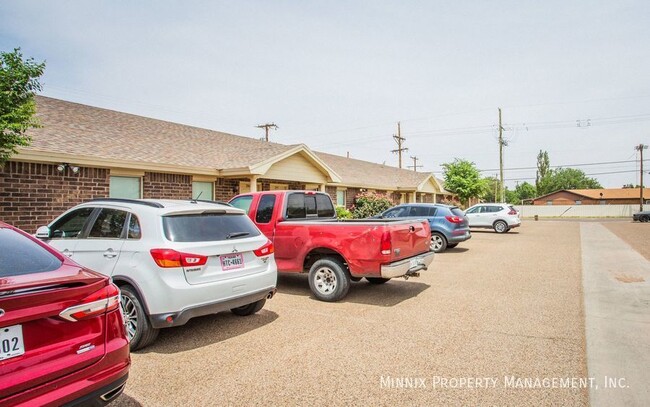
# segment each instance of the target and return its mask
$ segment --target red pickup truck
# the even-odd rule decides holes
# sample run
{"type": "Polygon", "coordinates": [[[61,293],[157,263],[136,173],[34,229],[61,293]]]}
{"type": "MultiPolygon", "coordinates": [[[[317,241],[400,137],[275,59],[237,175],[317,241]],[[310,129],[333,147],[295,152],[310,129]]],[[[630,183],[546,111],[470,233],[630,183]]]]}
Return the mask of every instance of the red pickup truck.
{"type": "Polygon", "coordinates": [[[370,283],[381,284],[395,277],[419,276],[419,271],[426,270],[433,260],[434,253],[430,251],[430,227],[426,220],[390,220],[386,219],[338,220],[330,196],[322,192],[306,191],[266,191],[238,195],[230,201],[231,205],[246,210],[248,215],[263,233],[273,242],[275,249],[275,258],[279,272],[309,273],[309,285],[316,298],[325,301],[337,301],[348,293],[350,282],[365,278],[370,283]]]}

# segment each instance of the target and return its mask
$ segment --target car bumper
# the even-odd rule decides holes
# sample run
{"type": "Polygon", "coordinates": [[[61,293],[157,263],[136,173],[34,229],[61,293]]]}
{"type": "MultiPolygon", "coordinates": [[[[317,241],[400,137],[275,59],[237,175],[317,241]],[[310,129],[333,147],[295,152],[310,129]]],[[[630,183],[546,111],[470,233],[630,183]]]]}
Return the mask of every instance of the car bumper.
{"type": "Polygon", "coordinates": [[[392,278],[412,275],[422,270],[427,270],[429,265],[431,264],[434,258],[434,252],[431,251],[426,253],[401,260],[389,264],[381,265],[381,278],[392,278]]]}
{"type": "Polygon", "coordinates": [[[452,234],[451,236],[446,236],[447,238],[448,243],[458,243],[466,241],[470,239],[471,239],[471,233],[469,229],[468,229],[461,234],[457,235],[452,234]]]}
{"type": "Polygon", "coordinates": [[[121,394],[127,380],[130,366],[129,345],[124,337],[122,346],[106,354],[100,361],[95,364],[58,379],[13,395],[6,399],[0,398],[0,406],[62,406],[92,405],[99,406],[108,404],[121,394]]]}
{"type": "Polygon", "coordinates": [[[165,328],[183,325],[187,323],[191,318],[218,313],[253,303],[263,299],[270,299],[275,295],[276,291],[275,286],[270,286],[262,290],[256,292],[241,296],[198,306],[187,308],[179,312],[175,312],[150,315],[150,321],[153,328],[165,328]]]}

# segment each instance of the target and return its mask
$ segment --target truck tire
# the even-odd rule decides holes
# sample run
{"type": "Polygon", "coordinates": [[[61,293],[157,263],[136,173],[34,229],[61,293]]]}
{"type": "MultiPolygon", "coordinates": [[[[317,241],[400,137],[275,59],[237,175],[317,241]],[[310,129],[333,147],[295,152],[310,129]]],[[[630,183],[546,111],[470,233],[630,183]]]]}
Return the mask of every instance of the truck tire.
{"type": "Polygon", "coordinates": [[[389,281],[391,279],[389,278],[385,278],[369,277],[365,277],[367,281],[371,284],[377,284],[375,285],[383,284],[389,281]]]}
{"type": "Polygon", "coordinates": [[[150,323],[138,294],[132,286],[128,285],[120,286],[121,296],[122,298],[121,303],[122,311],[124,316],[127,335],[130,341],[130,350],[133,351],[143,348],[154,342],[158,335],[159,330],[152,327],[150,323]]]}
{"type": "Polygon", "coordinates": [[[321,301],[332,302],[338,301],[346,296],[349,290],[351,282],[350,274],[347,268],[339,258],[333,257],[325,257],[316,261],[311,267],[309,273],[309,282],[310,288],[315,297],[321,301]]]}
{"type": "Polygon", "coordinates": [[[240,307],[234,308],[230,310],[233,314],[240,316],[248,316],[256,313],[262,309],[265,304],[266,299],[262,299],[257,301],[240,307]]]}

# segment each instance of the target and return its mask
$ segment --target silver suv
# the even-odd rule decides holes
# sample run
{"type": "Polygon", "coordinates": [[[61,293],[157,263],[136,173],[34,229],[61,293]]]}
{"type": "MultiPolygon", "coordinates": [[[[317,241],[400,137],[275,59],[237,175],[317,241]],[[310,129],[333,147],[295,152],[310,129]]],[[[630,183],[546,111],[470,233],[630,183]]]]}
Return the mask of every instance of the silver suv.
{"type": "Polygon", "coordinates": [[[466,210],[465,214],[469,222],[470,228],[489,228],[493,229],[498,233],[505,233],[512,229],[520,226],[521,222],[518,211],[512,205],[499,203],[482,203],[473,206],[466,210]]]}
{"type": "Polygon", "coordinates": [[[146,346],[154,341],[160,329],[182,325],[194,317],[230,310],[237,315],[249,315],[261,310],[266,300],[274,295],[276,289],[277,271],[272,243],[261,233],[244,212],[227,204],[202,201],[108,199],[93,200],[71,208],[48,225],[39,228],[36,235],[82,265],[111,277],[120,288],[122,296],[122,305],[132,350],[146,346]]]}

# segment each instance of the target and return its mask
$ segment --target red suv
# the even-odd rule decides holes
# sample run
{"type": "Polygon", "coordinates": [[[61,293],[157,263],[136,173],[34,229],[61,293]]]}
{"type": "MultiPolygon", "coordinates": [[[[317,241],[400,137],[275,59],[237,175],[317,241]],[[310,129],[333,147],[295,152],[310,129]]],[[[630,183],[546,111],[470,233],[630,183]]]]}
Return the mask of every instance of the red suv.
{"type": "Polygon", "coordinates": [[[120,294],[118,288],[105,276],[83,268],[45,244],[6,223],[0,223],[0,406],[17,405],[107,404],[121,393],[127,380],[130,363],[129,346],[120,307],[120,294]]]}

